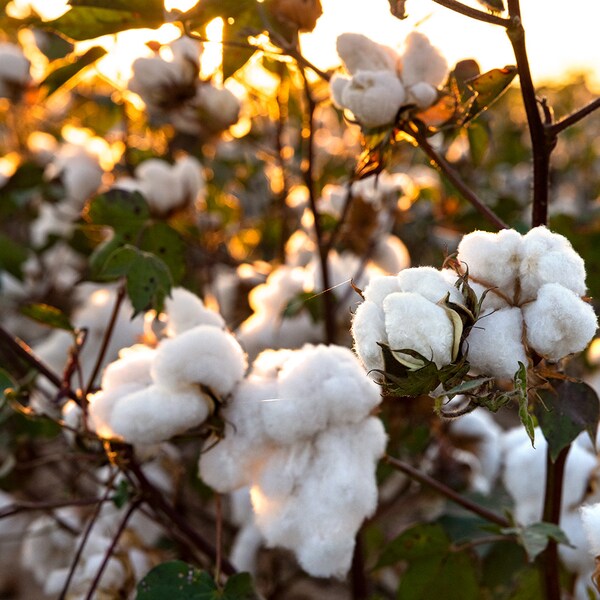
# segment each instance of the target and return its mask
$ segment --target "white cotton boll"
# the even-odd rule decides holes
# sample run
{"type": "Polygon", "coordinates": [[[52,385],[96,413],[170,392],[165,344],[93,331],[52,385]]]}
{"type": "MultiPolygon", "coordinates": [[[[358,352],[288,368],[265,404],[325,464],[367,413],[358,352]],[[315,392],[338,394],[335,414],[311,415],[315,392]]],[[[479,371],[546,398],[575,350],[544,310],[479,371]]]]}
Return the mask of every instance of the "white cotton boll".
{"type": "Polygon", "coordinates": [[[207,325],[199,325],[173,338],[162,340],[157,349],[152,368],[153,379],[159,384],[166,387],[175,388],[183,384],[202,384],[210,388],[218,395],[225,396],[230,393],[243,376],[247,366],[246,356],[240,345],[232,335],[213,326],[207,325]]]}
{"type": "Polygon", "coordinates": [[[350,83],[344,91],[342,98],[342,104],[352,112],[356,118],[364,127],[375,128],[393,123],[399,110],[406,98],[406,93],[402,83],[395,74],[388,71],[359,71],[353,77],[350,83]]]}
{"type": "Polygon", "coordinates": [[[176,86],[193,85],[194,81],[194,69],[181,62],[167,62],[158,57],[136,59],[132,65],[133,75],[128,84],[129,89],[140,96],[150,109],[155,109],[172,99],[168,95],[168,90],[176,86]]]}
{"type": "Polygon", "coordinates": [[[392,275],[388,276],[377,276],[372,278],[369,283],[363,291],[364,296],[366,301],[370,301],[376,305],[381,306],[385,297],[392,293],[403,291],[400,287],[400,282],[397,276],[392,275]]]}
{"type": "Polygon", "coordinates": [[[512,379],[519,368],[519,362],[528,365],[527,356],[522,342],[523,326],[523,317],[519,308],[512,307],[484,313],[480,317],[471,330],[465,344],[468,351],[467,358],[472,368],[481,374],[502,378],[508,378],[512,379]]]}
{"type": "Polygon", "coordinates": [[[417,106],[418,108],[425,109],[432,105],[438,97],[438,90],[433,86],[425,82],[418,82],[410,87],[408,90],[409,100],[413,101],[417,106]]]}
{"type": "Polygon", "coordinates": [[[107,392],[115,390],[124,385],[135,385],[140,387],[144,387],[152,383],[152,378],[150,372],[151,364],[156,352],[155,350],[146,346],[140,344],[133,347],[129,351],[116,361],[107,366],[102,376],[101,384],[103,391],[107,392]]]}
{"type": "Polygon", "coordinates": [[[505,229],[497,233],[492,233],[481,231],[476,231],[463,237],[458,247],[458,254],[457,258],[464,267],[468,269],[470,276],[491,287],[498,287],[499,291],[511,297],[514,293],[521,259],[522,236],[514,230],[505,229]]]}
{"type": "Polygon", "coordinates": [[[294,353],[293,349],[284,349],[276,350],[268,349],[259,354],[252,364],[250,375],[253,378],[257,377],[271,379],[277,379],[278,373],[294,353]]]}
{"type": "Polygon", "coordinates": [[[576,509],[571,511],[562,512],[559,525],[564,532],[573,548],[562,544],[558,546],[559,555],[561,562],[570,573],[580,574],[591,573],[594,569],[594,558],[592,554],[580,512],[576,509]]]}
{"type": "Polygon", "coordinates": [[[69,206],[54,205],[47,203],[42,203],[39,208],[39,212],[37,218],[30,224],[30,237],[32,245],[37,248],[45,245],[51,236],[57,236],[63,238],[67,238],[72,234],[74,227],[73,221],[76,219],[76,214],[73,213],[69,206]]]}
{"type": "Polygon", "coordinates": [[[392,48],[376,43],[362,34],[352,33],[345,33],[339,36],[336,43],[337,51],[344,64],[345,67],[349,73],[354,75],[359,71],[389,71],[395,74],[397,69],[399,58],[397,54],[392,48]]]}
{"type": "Polygon", "coordinates": [[[573,600],[589,600],[594,597],[595,591],[596,589],[592,581],[592,576],[595,569],[591,569],[586,572],[580,571],[575,583],[573,594],[573,600]],[[591,592],[592,596],[589,596],[591,592]]]}
{"type": "Polygon", "coordinates": [[[338,424],[357,422],[365,418],[381,400],[378,386],[368,378],[359,362],[349,349],[337,346],[307,346],[291,355],[279,373],[278,384],[278,400],[274,402],[265,402],[260,405],[266,433],[275,441],[282,443],[292,443],[303,438],[314,436],[317,432],[338,424]]]}
{"type": "Polygon", "coordinates": [[[179,387],[175,389],[163,387],[159,385],[153,385],[146,388],[121,397],[114,405],[111,415],[111,426],[115,433],[129,443],[146,445],[164,441],[202,423],[209,415],[209,405],[203,394],[192,387],[179,387]]]}
{"type": "Polygon", "coordinates": [[[369,372],[376,369],[382,370],[384,366],[382,350],[378,343],[387,343],[387,336],[383,310],[373,302],[366,300],[357,308],[352,321],[352,336],[354,340],[354,349],[365,367],[369,372]]]}
{"type": "Polygon", "coordinates": [[[485,292],[485,296],[481,305],[482,312],[489,312],[497,309],[506,308],[509,306],[505,298],[501,296],[493,290],[497,288],[490,288],[470,280],[468,281],[469,285],[475,293],[479,301],[485,292]]]}
{"type": "Polygon", "coordinates": [[[4,98],[15,99],[15,94],[18,95],[28,83],[30,80],[30,61],[25,57],[21,48],[15,44],[9,43],[0,43],[0,98],[4,98]]]}
{"type": "Polygon", "coordinates": [[[558,360],[570,354],[582,352],[593,337],[597,327],[597,319],[592,306],[586,303],[573,292],[559,284],[551,283],[543,285],[540,289],[536,300],[523,308],[523,312],[527,331],[527,339],[530,346],[537,352],[550,360],[558,360]]]}
{"type": "Polygon", "coordinates": [[[346,90],[350,84],[351,78],[335,72],[330,81],[330,86],[332,101],[335,107],[342,109],[344,108],[343,99],[344,94],[346,90]]]}
{"type": "Polygon", "coordinates": [[[416,351],[428,360],[433,360],[439,368],[451,363],[454,340],[454,327],[444,308],[428,300],[419,294],[407,292],[389,294],[382,303],[385,316],[385,327],[389,344],[391,350],[411,349],[416,351]]]}
{"type": "Polygon", "coordinates": [[[205,180],[202,166],[197,159],[191,156],[185,156],[178,159],[173,167],[173,176],[181,181],[183,188],[183,194],[184,202],[189,203],[195,203],[203,194],[205,190],[205,180]]]}
{"type": "Polygon", "coordinates": [[[401,78],[407,87],[413,86],[421,82],[425,82],[434,87],[440,87],[444,82],[448,75],[448,65],[446,60],[438,49],[433,46],[428,38],[424,34],[414,31],[407,36],[405,43],[405,49],[402,56],[401,78]]]}
{"type": "Polygon", "coordinates": [[[101,390],[88,396],[88,425],[91,430],[96,432],[101,437],[107,439],[117,437],[112,427],[112,412],[117,402],[124,396],[138,391],[145,388],[135,384],[126,384],[108,391],[101,390]]]}
{"type": "MultiPolygon", "coordinates": [[[[401,292],[412,292],[420,295],[430,301],[436,303],[444,299],[449,293],[449,300],[459,304],[464,304],[464,299],[458,289],[454,286],[454,282],[447,275],[432,267],[416,267],[401,271],[397,276],[401,292]]],[[[458,277],[454,277],[455,282],[458,277]]]]}
{"type": "Polygon", "coordinates": [[[521,301],[531,300],[535,298],[539,288],[546,283],[557,283],[581,296],[585,295],[586,289],[585,280],[586,276],[584,261],[574,250],[568,240],[563,236],[552,232],[541,226],[531,230],[523,237],[520,269],[521,291],[521,301]]]}
{"type": "Polygon", "coordinates": [[[389,273],[396,273],[410,267],[410,256],[408,250],[403,242],[396,236],[392,234],[382,235],[378,240],[371,256],[371,261],[377,265],[381,269],[389,273]]]}
{"type": "Polygon", "coordinates": [[[185,200],[184,191],[184,184],[180,177],[177,177],[172,166],[165,161],[158,159],[148,159],[140,164],[135,171],[135,176],[139,183],[139,187],[140,191],[146,200],[151,210],[157,214],[163,215],[176,208],[182,205],[185,200]]]}
{"type": "Polygon", "coordinates": [[[225,327],[225,323],[220,314],[206,308],[200,298],[191,292],[183,288],[179,287],[172,289],[171,296],[166,298],[165,305],[165,311],[168,317],[166,332],[168,336],[174,337],[199,325],[213,326],[221,329],[225,327]]]}
{"type": "Polygon", "coordinates": [[[305,440],[294,444],[294,439],[288,442],[270,452],[261,466],[261,472],[254,483],[260,487],[262,493],[272,500],[285,501],[295,493],[295,489],[310,467],[314,452],[312,445],[305,440]]]}
{"type": "MultiPolygon", "coordinates": [[[[114,557],[111,557],[106,564],[98,585],[98,590],[106,592],[116,592],[125,584],[126,578],[126,573],[121,561],[114,557]]],[[[103,553],[86,557],[83,570],[81,577],[82,582],[91,583],[94,579],[104,561],[105,557],[103,553]]]]}
{"type": "Polygon", "coordinates": [[[592,556],[600,556],[600,502],[592,505],[587,505],[581,506],[579,510],[584,529],[588,540],[592,556]]]}
{"type": "Polygon", "coordinates": [[[264,543],[263,537],[257,526],[253,523],[249,523],[241,528],[236,535],[233,542],[229,558],[234,567],[240,572],[248,572],[255,575],[257,569],[257,556],[258,552],[264,543]]]}
{"type": "Polygon", "coordinates": [[[187,36],[184,36],[170,43],[169,46],[173,54],[173,62],[188,62],[197,65],[203,52],[203,48],[202,44],[195,40],[194,40],[187,36]]]}
{"type": "Polygon", "coordinates": [[[239,118],[241,107],[239,99],[229,90],[225,88],[217,88],[210,84],[206,83],[198,87],[196,102],[201,110],[206,113],[206,120],[205,125],[212,130],[220,131],[226,129],[237,122],[239,118]]]}

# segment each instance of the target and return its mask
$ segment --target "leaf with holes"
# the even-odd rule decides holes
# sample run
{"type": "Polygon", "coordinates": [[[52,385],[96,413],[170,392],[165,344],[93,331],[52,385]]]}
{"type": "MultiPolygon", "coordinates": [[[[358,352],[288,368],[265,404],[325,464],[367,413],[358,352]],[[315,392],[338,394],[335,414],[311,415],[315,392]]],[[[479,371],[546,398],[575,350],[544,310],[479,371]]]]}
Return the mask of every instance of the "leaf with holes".
{"type": "Polygon", "coordinates": [[[185,272],[185,264],[184,243],[180,235],[175,230],[165,223],[161,222],[157,222],[152,224],[143,230],[139,247],[141,250],[152,253],[162,260],[168,267],[175,285],[180,282],[185,272]]]}
{"type": "Polygon", "coordinates": [[[517,74],[517,68],[511,64],[503,68],[493,69],[465,82],[476,94],[476,96],[471,106],[466,120],[472,120],[486,110],[497,100],[503,95],[517,74]]]}

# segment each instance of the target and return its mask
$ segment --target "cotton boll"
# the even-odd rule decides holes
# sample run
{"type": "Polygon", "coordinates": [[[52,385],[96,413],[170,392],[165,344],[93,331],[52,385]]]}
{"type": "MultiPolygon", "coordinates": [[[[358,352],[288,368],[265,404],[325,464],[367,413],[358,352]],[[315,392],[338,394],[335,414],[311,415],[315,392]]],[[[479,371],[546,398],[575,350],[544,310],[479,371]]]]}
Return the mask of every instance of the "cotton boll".
{"type": "Polygon", "coordinates": [[[395,51],[391,48],[377,43],[363,35],[355,33],[345,33],[337,37],[337,51],[344,64],[348,72],[354,75],[359,71],[388,71],[395,74],[397,69],[399,57],[395,51]]]}
{"type": "Polygon", "coordinates": [[[476,231],[463,237],[458,247],[458,254],[457,258],[468,270],[470,276],[489,287],[496,287],[502,292],[512,298],[515,291],[515,283],[520,269],[522,238],[520,234],[514,230],[505,229],[496,234],[482,231],[476,231]]]}
{"type": "Polygon", "coordinates": [[[104,371],[101,384],[103,391],[109,391],[116,390],[122,386],[129,385],[144,387],[152,383],[150,371],[152,361],[155,355],[155,350],[146,346],[140,344],[133,347],[118,360],[108,365],[104,371]]]}
{"type": "Polygon", "coordinates": [[[530,346],[537,352],[550,360],[558,360],[568,355],[583,351],[594,335],[597,327],[597,319],[592,306],[586,303],[573,292],[559,284],[552,283],[543,285],[540,289],[536,300],[522,308],[527,329],[527,339],[530,346]]]}
{"type": "Polygon", "coordinates": [[[573,573],[591,573],[594,569],[594,559],[584,525],[582,521],[582,514],[577,510],[573,510],[562,513],[559,525],[566,535],[572,547],[561,544],[558,547],[559,555],[561,562],[565,566],[567,570],[573,573]]]}
{"type": "Polygon", "coordinates": [[[400,282],[397,276],[376,276],[371,279],[369,283],[363,291],[364,296],[366,301],[369,301],[379,306],[381,306],[385,297],[392,293],[403,291],[400,286],[400,282]]]}
{"type": "Polygon", "coordinates": [[[202,195],[205,189],[205,181],[202,166],[197,159],[191,156],[185,156],[178,159],[173,167],[173,176],[182,182],[184,203],[195,203],[202,195]]]}
{"type": "Polygon", "coordinates": [[[585,281],[586,273],[583,259],[574,251],[570,243],[564,236],[551,232],[541,225],[531,230],[523,237],[522,246],[522,255],[520,267],[521,293],[521,301],[530,300],[535,298],[539,288],[546,283],[557,283],[581,296],[585,295],[586,288],[585,281]]]}
{"type": "Polygon", "coordinates": [[[388,71],[358,71],[344,91],[342,98],[342,104],[351,111],[363,126],[369,128],[375,128],[393,123],[399,110],[406,98],[406,93],[403,85],[396,75],[388,71]]]}
{"type": "MultiPolygon", "coordinates": [[[[443,299],[449,294],[450,301],[460,304],[465,303],[462,295],[451,280],[450,282],[443,273],[432,267],[416,267],[401,271],[397,277],[401,292],[412,292],[420,295],[430,301],[436,303],[443,299]]],[[[453,279],[456,281],[457,277],[453,279]]]]}
{"type": "Polygon", "coordinates": [[[527,366],[528,362],[526,353],[522,343],[523,325],[523,319],[520,309],[513,307],[484,313],[472,328],[466,341],[468,352],[467,358],[473,369],[482,374],[495,377],[512,379],[519,368],[519,362],[527,366]]]}
{"type": "Polygon", "coordinates": [[[176,63],[188,62],[197,65],[203,52],[203,45],[197,41],[186,36],[184,36],[170,43],[169,46],[173,54],[173,62],[176,63]]]}
{"type": "Polygon", "coordinates": [[[115,404],[111,414],[111,426],[115,433],[129,443],[145,445],[157,443],[168,439],[202,423],[209,415],[209,405],[203,394],[192,387],[179,387],[175,389],[165,387],[158,385],[151,385],[146,388],[121,397],[115,404]]]}
{"type": "Polygon", "coordinates": [[[216,131],[221,131],[226,129],[238,121],[241,107],[238,98],[229,90],[225,88],[217,88],[209,83],[200,86],[199,89],[196,102],[199,108],[206,113],[206,119],[202,122],[210,129],[216,131]]]}
{"type": "Polygon", "coordinates": [[[9,43],[0,43],[0,98],[7,98],[11,100],[16,100],[30,80],[30,61],[25,57],[21,48],[15,44],[9,43]]]}
{"type": "Polygon", "coordinates": [[[139,183],[140,190],[147,202],[151,210],[157,214],[163,215],[178,207],[185,201],[184,190],[184,184],[181,178],[176,176],[173,167],[163,160],[157,159],[148,159],[140,164],[135,171],[135,176],[139,183]]]}
{"type": "Polygon", "coordinates": [[[373,302],[366,300],[357,308],[352,321],[352,336],[354,340],[354,349],[365,367],[369,372],[376,369],[382,370],[384,366],[382,350],[378,343],[387,343],[387,336],[383,310],[373,302]]]}
{"type": "Polygon", "coordinates": [[[446,60],[437,48],[433,46],[428,38],[424,34],[414,31],[407,36],[405,43],[405,49],[402,56],[402,63],[401,76],[406,86],[411,87],[424,81],[434,87],[438,87],[443,84],[448,74],[448,65],[446,60]]]}
{"type": "Polygon", "coordinates": [[[585,533],[589,542],[589,545],[592,556],[600,556],[600,503],[581,506],[579,510],[581,519],[585,533]]]}
{"type": "Polygon", "coordinates": [[[230,561],[238,571],[255,574],[257,570],[257,556],[258,552],[265,542],[259,529],[253,523],[246,525],[240,529],[235,537],[231,548],[230,557],[230,561]]]}
{"type": "Polygon", "coordinates": [[[438,92],[435,87],[425,82],[420,82],[411,86],[408,90],[409,99],[415,103],[418,108],[425,109],[432,105],[438,97],[438,92]]]}
{"type": "Polygon", "coordinates": [[[330,87],[333,105],[340,109],[344,108],[343,99],[344,94],[350,83],[352,79],[348,77],[335,72],[330,81],[330,87]]]}
{"type": "Polygon", "coordinates": [[[371,256],[371,261],[381,269],[389,273],[396,273],[410,267],[410,256],[408,250],[402,241],[395,235],[390,234],[381,236],[377,242],[371,256]]]}
{"type": "Polygon", "coordinates": [[[241,347],[232,335],[213,326],[207,325],[199,325],[173,338],[163,340],[158,346],[152,367],[153,379],[162,386],[172,388],[187,384],[202,384],[209,387],[217,394],[224,396],[230,393],[234,387],[242,378],[247,367],[246,357],[241,347]]]}
{"type": "Polygon", "coordinates": [[[39,208],[38,217],[30,224],[30,237],[32,245],[37,248],[44,246],[49,240],[50,236],[57,236],[63,238],[67,238],[72,234],[74,227],[73,221],[75,220],[76,216],[69,206],[54,205],[47,203],[42,203],[39,208]]]}
{"type": "Polygon", "coordinates": [[[225,323],[220,314],[206,308],[200,298],[191,292],[183,288],[179,287],[171,290],[171,296],[166,299],[165,304],[165,311],[168,317],[166,332],[169,337],[174,337],[199,325],[207,325],[217,327],[221,329],[225,328],[225,323]]]}
{"type": "Polygon", "coordinates": [[[294,444],[292,439],[285,444],[271,451],[261,466],[261,471],[255,482],[260,488],[262,493],[268,496],[271,500],[284,501],[295,494],[295,489],[309,468],[314,457],[314,451],[312,445],[304,440],[294,444]]]}
{"type": "Polygon", "coordinates": [[[454,341],[454,327],[444,308],[428,300],[419,294],[407,292],[388,294],[383,303],[385,326],[388,340],[391,350],[413,349],[429,360],[433,360],[439,368],[452,362],[452,353],[454,341]]]}

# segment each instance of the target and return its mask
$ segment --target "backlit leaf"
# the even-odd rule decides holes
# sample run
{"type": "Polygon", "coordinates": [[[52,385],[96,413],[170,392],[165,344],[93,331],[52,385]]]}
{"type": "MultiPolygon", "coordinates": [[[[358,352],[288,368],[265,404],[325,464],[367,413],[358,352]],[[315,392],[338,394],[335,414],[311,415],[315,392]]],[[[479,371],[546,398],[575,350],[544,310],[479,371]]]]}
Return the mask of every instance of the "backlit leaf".
{"type": "Polygon", "coordinates": [[[21,308],[21,313],[26,316],[40,323],[56,329],[62,329],[68,331],[74,331],[74,328],[69,319],[62,311],[55,307],[45,304],[40,303],[38,304],[31,304],[21,308]]]}

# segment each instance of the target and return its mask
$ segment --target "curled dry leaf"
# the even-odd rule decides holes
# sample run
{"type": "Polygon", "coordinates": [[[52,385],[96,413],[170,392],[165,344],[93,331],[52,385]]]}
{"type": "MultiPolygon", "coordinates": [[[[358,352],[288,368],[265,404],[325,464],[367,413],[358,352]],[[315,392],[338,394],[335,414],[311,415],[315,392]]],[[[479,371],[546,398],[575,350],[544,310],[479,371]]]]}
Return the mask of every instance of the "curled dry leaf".
{"type": "Polygon", "coordinates": [[[311,31],[315,28],[317,21],[322,14],[322,8],[320,0],[274,0],[269,8],[277,19],[288,24],[292,24],[300,31],[311,31]]]}

